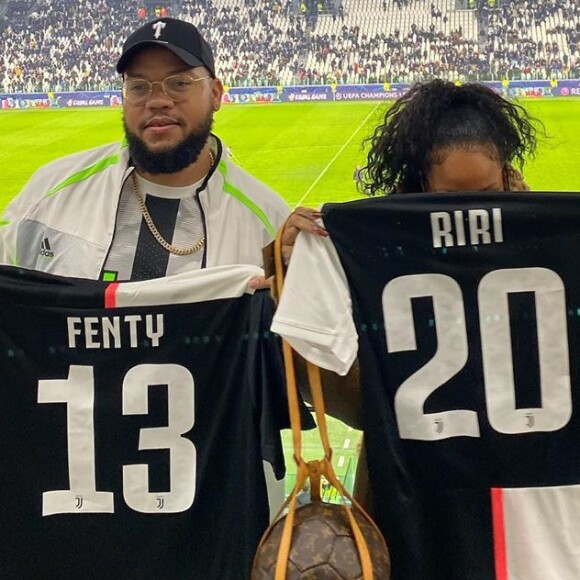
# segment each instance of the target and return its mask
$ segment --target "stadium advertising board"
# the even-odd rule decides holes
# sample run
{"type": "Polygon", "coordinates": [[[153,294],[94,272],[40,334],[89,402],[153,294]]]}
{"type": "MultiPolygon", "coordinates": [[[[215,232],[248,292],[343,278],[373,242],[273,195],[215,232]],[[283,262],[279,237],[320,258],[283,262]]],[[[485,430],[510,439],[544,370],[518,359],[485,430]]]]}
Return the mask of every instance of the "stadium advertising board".
{"type": "Polygon", "coordinates": [[[382,85],[373,84],[369,85],[336,85],[332,86],[334,95],[334,100],[338,101],[373,100],[393,100],[402,96],[408,90],[409,84],[394,84],[386,83],[382,85]]]}
{"type": "Polygon", "coordinates": [[[281,96],[282,87],[275,87],[271,86],[267,87],[229,87],[225,86],[222,101],[225,103],[234,103],[238,104],[253,103],[266,103],[281,102],[281,96]]]}
{"type": "Polygon", "coordinates": [[[284,87],[282,94],[282,101],[287,102],[294,102],[329,101],[333,100],[332,91],[330,85],[316,85],[314,86],[294,86],[284,87]]]}
{"type": "Polygon", "coordinates": [[[121,106],[122,102],[121,92],[117,91],[97,92],[88,91],[84,92],[63,92],[8,94],[0,94],[0,108],[4,110],[9,109],[34,109],[51,108],[90,107],[116,107],[121,106]]]}
{"type": "Polygon", "coordinates": [[[486,84],[502,94],[510,98],[542,98],[561,97],[580,96],[580,79],[561,81],[549,80],[515,81],[491,82],[486,84]]]}
{"type": "MultiPolygon", "coordinates": [[[[311,86],[227,87],[223,97],[223,103],[244,104],[294,102],[339,101],[354,101],[363,100],[368,101],[393,100],[402,96],[409,88],[410,84],[385,84],[341,85],[336,84],[311,86]]],[[[121,91],[87,92],[71,92],[4,94],[0,93],[0,110],[83,107],[118,107],[122,105],[121,91]]],[[[484,83],[505,96],[512,98],[528,97],[533,98],[568,97],[580,97],[580,79],[565,80],[496,81],[484,83]]]]}

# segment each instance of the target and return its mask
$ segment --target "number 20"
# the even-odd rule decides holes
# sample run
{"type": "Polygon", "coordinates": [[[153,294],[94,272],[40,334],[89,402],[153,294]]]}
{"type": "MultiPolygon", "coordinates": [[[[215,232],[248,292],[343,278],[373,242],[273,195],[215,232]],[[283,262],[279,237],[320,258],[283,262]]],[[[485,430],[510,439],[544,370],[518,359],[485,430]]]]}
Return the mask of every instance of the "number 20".
{"type": "MultiPolygon", "coordinates": [[[[194,423],[194,379],[187,368],[174,364],[142,364],[131,368],[125,376],[122,390],[124,415],[148,414],[148,388],[166,384],[168,396],[168,426],[140,429],[139,450],[154,449],[168,449],[170,460],[170,488],[169,492],[155,493],[149,492],[149,466],[145,464],[123,465],[123,496],[128,506],[136,511],[146,513],[172,513],[186,511],[193,504],[195,493],[196,465],[196,449],[193,443],[181,435],[190,431],[194,423]]],[[[43,516],[64,513],[114,513],[114,493],[96,490],[95,436],[94,429],[94,379],[92,366],[72,365],[70,369],[68,378],[63,380],[39,380],[38,403],[67,403],[68,460],[70,489],[43,492],[43,516]]]]}
{"type": "MultiPolygon", "coordinates": [[[[487,412],[490,424],[498,432],[511,434],[558,430],[570,422],[572,406],[564,283],[554,271],[542,268],[493,270],[483,277],[478,286],[479,319],[487,412]],[[509,318],[508,293],[533,292],[535,297],[540,374],[541,408],[516,408],[516,402],[509,318]]],[[[389,282],[384,289],[382,298],[388,353],[417,350],[411,299],[432,296],[438,349],[430,360],[402,383],[395,394],[394,405],[400,437],[404,439],[437,440],[459,436],[480,437],[477,412],[464,409],[425,414],[424,407],[427,398],[463,369],[468,359],[468,344],[462,292],[454,278],[439,274],[420,274],[400,277],[389,282]]]]}

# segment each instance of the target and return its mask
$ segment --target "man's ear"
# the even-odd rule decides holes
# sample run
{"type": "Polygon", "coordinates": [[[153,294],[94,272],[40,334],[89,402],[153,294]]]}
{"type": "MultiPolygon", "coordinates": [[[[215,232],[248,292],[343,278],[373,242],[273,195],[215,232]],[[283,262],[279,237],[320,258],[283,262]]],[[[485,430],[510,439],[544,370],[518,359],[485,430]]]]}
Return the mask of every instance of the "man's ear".
{"type": "Polygon", "coordinates": [[[213,103],[212,107],[214,112],[219,110],[221,107],[222,99],[224,90],[221,80],[214,78],[212,81],[212,87],[211,85],[213,103]]]}

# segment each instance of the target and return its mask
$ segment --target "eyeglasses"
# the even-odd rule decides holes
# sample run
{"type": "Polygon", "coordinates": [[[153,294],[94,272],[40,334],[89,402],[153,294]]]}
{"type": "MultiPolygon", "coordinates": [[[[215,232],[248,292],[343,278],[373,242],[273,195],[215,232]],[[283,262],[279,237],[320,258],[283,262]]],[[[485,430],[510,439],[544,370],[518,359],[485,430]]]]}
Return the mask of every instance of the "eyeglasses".
{"type": "Polygon", "coordinates": [[[207,79],[212,77],[208,75],[202,77],[196,78],[188,74],[176,74],[167,77],[160,81],[149,81],[145,79],[128,79],[123,82],[123,96],[126,101],[135,105],[144,104],[149,98],[153,92],[154,85],[160,84],[164,94],[176,102],[185,100],[192,94],[197,82],[207,79]]]}

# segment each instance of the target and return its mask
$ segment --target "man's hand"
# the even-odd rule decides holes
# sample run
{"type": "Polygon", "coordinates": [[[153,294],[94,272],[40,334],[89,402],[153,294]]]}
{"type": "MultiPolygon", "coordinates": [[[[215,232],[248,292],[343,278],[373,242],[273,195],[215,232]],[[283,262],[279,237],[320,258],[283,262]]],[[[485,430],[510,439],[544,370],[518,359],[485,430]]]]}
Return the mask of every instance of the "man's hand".
{"type": "Polygon", "coordinates": [[[267,278],[265,277],[254,277],[249,280],[248,287],[254,290],[265,289],[270,289],[272,286],[272,277],[267,278]]]}

